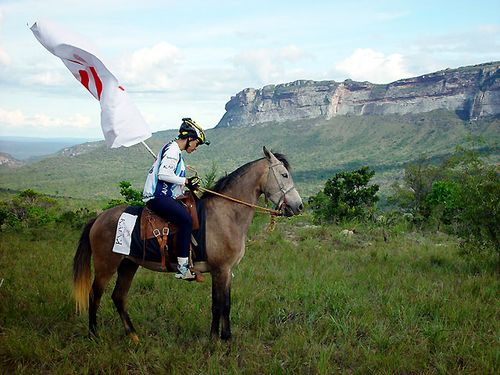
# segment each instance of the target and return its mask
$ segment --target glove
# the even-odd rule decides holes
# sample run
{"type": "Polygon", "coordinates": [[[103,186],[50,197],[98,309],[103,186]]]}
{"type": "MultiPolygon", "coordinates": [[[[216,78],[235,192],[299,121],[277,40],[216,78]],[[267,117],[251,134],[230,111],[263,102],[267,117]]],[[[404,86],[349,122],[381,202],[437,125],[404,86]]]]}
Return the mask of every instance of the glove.
{"type": "Polygon", "coordinates": [[[194,176],[187,179],[186,187],[193,192],[199,189],[201,184],[201,180],[198,176],[194,176]]]}

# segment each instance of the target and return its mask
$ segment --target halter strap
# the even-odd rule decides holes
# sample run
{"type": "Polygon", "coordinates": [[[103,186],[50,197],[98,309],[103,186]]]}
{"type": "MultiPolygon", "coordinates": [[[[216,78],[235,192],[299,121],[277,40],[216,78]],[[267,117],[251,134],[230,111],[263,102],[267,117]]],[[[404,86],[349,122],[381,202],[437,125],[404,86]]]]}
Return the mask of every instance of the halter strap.
{"type": "MultiPolygon", "coordinates": [[[[278,202],[277,206],[279,211],[281,211],[281,206],[286,203],[286,194],[295,189],[295,187],[292,183],[292,185],[290,188],[286,189],[285,188],[282,182],[278,177],[275,170],[275,167],[281,166],[285,165],[280,161],[278,159],[278,162],[273,164],[269,167],[268,178],[268,183],[269,181],[269,175],[272,171],[282,195],[278,202]]],[[[270,195],[266,191],[266,197],[270,195]]]]}

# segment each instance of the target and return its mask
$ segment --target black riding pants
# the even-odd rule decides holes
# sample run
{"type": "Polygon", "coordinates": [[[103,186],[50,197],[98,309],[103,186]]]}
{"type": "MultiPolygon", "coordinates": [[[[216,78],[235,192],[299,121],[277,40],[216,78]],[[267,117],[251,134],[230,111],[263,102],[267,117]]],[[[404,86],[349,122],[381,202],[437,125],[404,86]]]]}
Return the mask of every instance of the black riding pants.
{"type": "Polygon", "coordinates": [[[178,225],[179,229],[176,236],[178,238],[176,243],[179,257],[188,257],[189,251],[189,246],[192,228],[192,219],[184,206],[178,201],[171,197],[162,197],[160,198],[155,198],[147,202],[147,206],[161,217],[168,221],[178,225]]]}

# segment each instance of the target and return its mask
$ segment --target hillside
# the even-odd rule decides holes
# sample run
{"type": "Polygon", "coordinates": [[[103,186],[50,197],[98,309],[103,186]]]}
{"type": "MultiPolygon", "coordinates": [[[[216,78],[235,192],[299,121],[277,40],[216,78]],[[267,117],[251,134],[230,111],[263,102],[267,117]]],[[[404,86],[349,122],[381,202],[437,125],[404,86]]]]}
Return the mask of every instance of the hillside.
{"type": "MultiPolygon", "coordinates": [[[[475,122],[462,121],[455,113],[444,111],[434,111],[429,113],[414,115],[394,115],[338,116],[328,119],[288,121],[280,123],[272,122],[244,128],[217,128],[208,130],[208,138],[213,142],[209,147],[203,146],[196,153],[186,156],[187,163],[196,167],[203,177],[215,162],[219,175],[233,170],[244,163],[261,157],[263,145],[287,155],[293,167],[293,175],[300,192],[304,197],[314,194],[321,189],[325,181],[337,171],[344,168],[351,169],[365,164],[377,169],[376,181],[382,184],[382,193],[386,193],[393,181],[400,177],[405,164],[424,156],[438,158],[450,153],[471,134],[484,136],[496,157],[500,156],[500,150],[496,144],[500,138],[500,119],[482,119],[475,122]]],[[[135,188],[142,189],[146,174],[153,161],[151,156],[140,144],[129,148],[108,149],[103,142],[94,142],[67,149],[55,156],[14,170],[0,169],[0,180],[3,188],[18,189],[32,188],[46,193],[81,198],[93,198],[114,197],[118,195],[118,181],[130,180],[135,188]]],[[[156,133],[147,142],[156,153],[164,142],[173,138],[176,134],[175,130],[156,133]]]]}
{"type": "Polygon", "coordinates": [[[464,120],[473,120],[500,115],[500,62],[493,62],[484,64],[445,70],[427,74],[417,77],[399,80],[388,84],[373,84],[369,82],[356,82],[348,79],[343,82],[301,80],[289,83],[266,86],[260,89],[248,88],[236,94],[225,106],[226,112],[218,124],[217,128],[230,127],[245,127],[270,121],[279,122],[316,119],[327,120],[337,116],[348,115],[363,116],[367,115],[410,114],[418,114],[440,109],[444,109],[455,113],[464,120]]]}
{"type": "Polygon", "coordinates": [[[88,141],[88,139],[78,138],[68,138],[52,139],[28,137],[18,137],[0,136],[0,152],[7,153],[16,159],[28,162],[33,162],[56,152],[66,147],[70,147],[88,141]]]}
{"type": "Polygon", "coordinates": [[[0,168],[5,168],[3,167],[12,168],[16,168],[21,166],[25,163],[15,158],[10,154],[2,152],[0,152],[0,168]]]}

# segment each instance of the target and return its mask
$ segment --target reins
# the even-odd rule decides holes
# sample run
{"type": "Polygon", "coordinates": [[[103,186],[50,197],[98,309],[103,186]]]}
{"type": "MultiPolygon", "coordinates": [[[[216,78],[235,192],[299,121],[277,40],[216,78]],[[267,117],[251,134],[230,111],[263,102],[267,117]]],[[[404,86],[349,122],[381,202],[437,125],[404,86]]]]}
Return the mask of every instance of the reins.
{"type": "Polygon", "coordinates": [[[240,200],[227,195],[216,192],[212,190],[201,187],[198,189],[203,192],[205,192],[219,196],[228,200],[254,208],[257,210],[256,212],[264,214],[268,213],[275,216],[278,216],[282,214],[282,210],[276,210],[265,207],[260,206],[240,200]]]}

